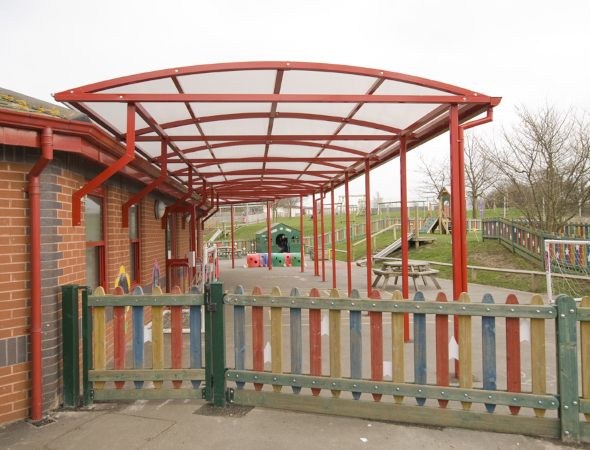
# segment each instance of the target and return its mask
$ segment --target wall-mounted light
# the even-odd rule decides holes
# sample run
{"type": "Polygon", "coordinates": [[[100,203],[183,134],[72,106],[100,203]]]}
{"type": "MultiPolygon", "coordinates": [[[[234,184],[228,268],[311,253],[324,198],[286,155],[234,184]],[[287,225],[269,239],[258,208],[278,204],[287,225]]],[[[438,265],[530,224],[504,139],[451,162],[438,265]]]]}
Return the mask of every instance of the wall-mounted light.
{"type": "Polygon", "coordinates": [[[157,219],[161,219],[164,215],[166,208],[166,206],[163,201],[159,200],[156,200],[154,210],[155,218],[157,219]]]}

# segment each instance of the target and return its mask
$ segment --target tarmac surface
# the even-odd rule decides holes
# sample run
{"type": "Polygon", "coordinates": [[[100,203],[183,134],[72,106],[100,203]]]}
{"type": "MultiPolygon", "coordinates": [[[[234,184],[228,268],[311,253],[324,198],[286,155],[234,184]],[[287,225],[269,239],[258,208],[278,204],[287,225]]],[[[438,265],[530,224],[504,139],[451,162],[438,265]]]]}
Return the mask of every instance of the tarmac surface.
{"type": "MultiPolygon", "coordinates": [[[[573,448],[554,440],[451,428],[422,426],[351,418],[231,405],[220,414],[208,406],[204,400],[175,400],[142,400],[95,404],[91,409],[59,410],[49,413],[56,422],[37,428],[23,421],[0,426],[0,449],[151,449],[212,448],[216,449],[305,448],[376,448],[531,449],[573,448]]],[[[292,287],[299,287],[302,295],[307,295],[313,286],[319,288],[322,296],[327,296],[332,287],[331,264],[326,260],[326,281],[313,276],[313,261],[301,273],[300,268],[244,269],[245,259],[237,259],[235,271],[231,269],[231,261],[221,261],[221,279],[228,293],[241,284],[247,294],[258,284],[267,295],[272,287],[279,286],[284,296],[288,295],[292,287]]],[[[521,303],[529,304],[533,294],[470,284],[469,291],[472,302],[481,302],[484,293],[491,293],[497,303],[504,303],[508,294],[515,293],[521,303]]],[[[504,320],[496,319],[496,332],[498,339],[498,389],[505,389],[505,362],[504,320]]],[[[481,320],[473,319],[474,387],[481,385],[481,365],[477,349],[481,344],[481,320]]],[[[555,384],[552,378],[555,371],[554,344],[554,329],[547,325],[548,392],[555,392],[555,384]]],[[[233,368],[233,315],[230,307],[226,306],[227,366],[233,368]]],[[[530,344],[522,342],[523,392],[530,390],[530,344]]],[[[366,268],[353,265],[352,283],[365,297],[367,279],[366,268]]],[[[431,333],[433,318],[428,320],[429,383],[435,382],[434,364],[430,362],[436,350],[431,333]]],[[[337,267],[337,285],[343,298],[347,293],[346,264],[338,262],[337,267]]],[[[363,367],[365,375],[370,373],[368,326],[363,326],[363,367]]],[[[406,381],[413,381],[413,353],[408,342],[406,349],[406,381]]],[[[426,286],[419,285],[427,300],[434,300],[439,291],[430,283],[426,286]]],[[[443,292],[452,299],[452,281],[439,279],[443,292]]],[[[384,343],[391,342],[391,328],[384,313],[384,343]]],[[[284,328],[285,337],[284,360],[289,361],[288,328],[284,328]]],[[[346,350],[342,355],[343,376],[347,376],[348,358],[346,350]]],[[[270,339],[270,322],[265,311],[265,341],[270,339]]],[[[392,279],[384,298],[389,298],[396,288],[392,279]]],[[[328,355],[327,338],[322,337],[322,355],[328,355]]],[[[329,373],[329,357],[324,357],[323,374],[329,373]]],[[[347,333],[342,332],[342,348],[348,348],[347,333]]],[[[289,326],[288,311],[283,312],[284,326],[289,326]]],[[[483,410],[483,405],[474,404],[472,410],[483,410]]],[[[347,314],[342,314],[343,327],[347,325],[347,314]]],[[[247,342],[247,356],[251,354],[251,344],[247,342]]],[[[245,368],[252,368],[250,355],[245,368]]],[[[523,407],[521,414],[534,414],[523,407]]],[[[410,300],[414,297],[410,282],[410,300]]],[[[368,323],[369,317],[363,317],[363,324],[368,323]]],[[[252,326],[247,313],[247,327],[252,326]]],[[[385,345],[385,360],[389,348],[385,345]]],[[[303,327],[308,318],[304,314],[303,327]]],[[[146,357],[152,353],[146,348],[146,357]]],[[[556,417],[548,412],[546,417],[556,417]]],[[[265,370],[271,369],[267,362],[265,370]]],[[[304,366],[303,373],[310,369],[304,366]]]]}

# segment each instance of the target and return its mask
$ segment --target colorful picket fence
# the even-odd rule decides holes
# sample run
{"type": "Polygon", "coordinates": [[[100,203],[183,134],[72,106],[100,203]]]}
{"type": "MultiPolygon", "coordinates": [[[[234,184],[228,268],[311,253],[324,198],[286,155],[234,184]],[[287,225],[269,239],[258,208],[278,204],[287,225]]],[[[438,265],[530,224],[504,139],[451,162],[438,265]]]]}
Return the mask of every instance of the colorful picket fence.
{"type": "MultiPolygon", "coordinates": [[[[204,292],[162,294],[158,289],[146,296],[138,288],[131,295],[82,292],[83,377],[85,406],[95,400],[205,398],[221,408],[229,403],[437,426],[445,426],[558,438],[569,442],[590,441],[590,296],[583,299],[580,305],[563,294],[552,305],[544,305],[541,296],[534,295],[529,304],[521,304],[514,294],[502,300],[486,294],[480,302],[475,302],[464,292],[455,303],[439,293],[435,301],[426,301],[422,292],[417,292],[412,301],[403,300],[399,290],[385,300],[377,290],[369,298],[362,298],[356,289],[345,299],[334,288],[326,298],[317,288],[305,294],[294,287],[286,297],[276,287],[266,296],[258,286],[248,295],[239,286],[233,294],[225,294],[224,283],[211,283],[204,292]],[[450,379],[450,316],[459,316],[458,350],[459,380],[450,379]],[[106,313],[108,307],[113,307],[114,357],[107,369],[106,313]],[[144,313],[149,306],[152,319],[151,368],[145,359],[144,313]],[[227,366],[225,351],[232,346],[225,333],[226,313],[233,314],[234,368],[227,366]],[[127,308],[132,317],[132,361],[125,361],[125,327],[127,308]],[[404,343],[404,316],[407,312],[413,316],[413,343],[404,343]],[[186,345],[182,340],[182,308],[190,311],[190,336],[186,345]],[[530,358],[524,354],[520,334],[530,319],[530,358]],[[164,308],[170,308],[171,334],[165,341],[162,324],[164,308]],[[201,353],[201,307],[205,305],[205,365],[201,353]],[[322,355],[322,334],[327,336],[329,355],[322,355]],[[482,382],[474,387],[473,372],[482,373],[482,382]],[[190,353],[190,368],[183,366],[183,352],[190,353]],[[521,373],[531,374],[524,386],[521,373]],[[368,322],[363,322],[363,312],[369,312],[368,322]],[[406,361],[411,359],[413,366],[406,369],[406,361]],[[169,342],[170,355],[164,358],[169,342]],[[385,373],[390,362],[389,380],[385,373]],[[555,355],[546,353],[554,347],[555,355]]],[[[77,287],[71,298],[77,298],[77,287]]]]}
{"type": "Polygon", "coordinates": [[[113,295],[106,295],[100,286],[91,297],[84,291],[82,312],[84,357],[83,382],[85,404],[94,400],[193,398],[205,398],[205,390],[199,386],[206,377],[202,363],[201,322],[201,308],[204,303],[204,297],[195,286],[189,294],[182,294],[180,288],[175,286],[170,294],[163,294],[159,287],[154,288],[151,295],[144,295],[141,287],[136,287],[132,294],[125,296],[121,288],[116,288],[113,295]],[[105,314],[108,307],[113,308],[114,355],[112,368],[107,368],[107,343],[105,314]],[[131,341],[133,361],[126,361],[126,332],[127,314],[132,314],[131,341]],[[164,348],[164,309],[169,309],[171,327],[169,349],[164,348]],[[188,345],[183,344],[183,309],[188,310],[190,324],[188,345]],[[144,325],[145,308],[151,308],[151,339],[146,339],[144,325]],[[146,340],[151,347],[151,367],[146,367],[145,354],[146,340]],[[190,368],[183,368],[183,355],[186,351],[190,356],[190,368]],[[173,388],[163,388],[166,381],[171,381],[173,388]],[[165,369],[165,359],[170,359],[170,367],[165,369]],[[183,381],[190,381],[190,387],[182,387],[183,381]],[[114,388],[106,384],[114,381],[114,388]],[[147,387],[151,381],[153,389],[147,387]]]}
{"type": "Polygon", "coordinates": [[[235,369],[226,370],[226,381],[237,382],[236,388],[229,388],[229,400],[234,403],[275,408],[441,426],[450,426],[540,436],[560,437],[565,441],[590,441],[590,424],[580,421],[580,412],[590,415],[590,310],[590,297],[579,309],[570,297],[560,296],[555,305],[546,306],[538,294],[533,297],[530,305],[520,305],[515,295],[509,295],[504,304],[498,304],[488,293],[480,303],[472,303],[467,293],[462,294],[458,302],[449,302],[441,292],[435,302],[425,301],[422,292],[417,292],[412,301],[403,301],[400,291],[387,301],[382,301],[379,291],[373,291],[371,298],[361,299],[356,289],[349,298],[341,298],[337,290],[332,290],[328,297],[321,297],[318,289],[312,289],[308,296],[303,296],[296,287],[286,297],[275,287],[269,295],[262,295],[260,288],[255,288],[251,295],[245,295],[241,289],[224,297],[224,303],[234,307],[234,325],[235,369]],[[552,320],[557,330],[557,363],[558,392],[547,393],[546,344],[545,323],[552,320]],[[520,322],[530,318],[531,364],[531,392],[522,392],[520,322]],[[459,374],[458,387],[449,383],[449,316],[459,315],[459,374]],[[481,316],[481,357],[483,384],[481,388],[473,388],[472,319],[481,316]],[[405,379],[404,352],[412,346],[404,343],[403,313],[413,313],[413,383],[405,379]],[[505,321],[506,371],[500,378],[507,380],[505,391],[498,388],[496,323],[499,319],[505,321]],[[436,384],[428,383],[427,319],[434,316],[436,359],[436,384]],[[264,371],[263,309],[270,308],[270,324],[271,372],[264,371]],[[322,310],[328,310],[329,332],[329,373],[322,373],[322,310]],[[363,311],[369,311],[370,373],[363,373],[363,311]],[[246,308],[252,308],[252,370],[246,370],[246,308]],[[582,379],[584,398],[578,396],[577,321],[582,321],[582,379]],[[290,311],[288,327],[290,362],[283,359],[283,309],[290,311]],[[350,377],[343,377],[343,330],[348,329],[350,377]],[[309,351],[306,356],[303,346],[302,311],[308,310],[309,351]],[[384,345],[384,314],[391,314],[391,346],[384,345]],[[384,381],[385,347],[391,349],[391,381],[384,381]],[[309,373],[302,373],[304,355],[309,358],[309,373]],[[471,410],[473,403],[483,404],[486,412],[471,410]],[[559,411],[551,417],[544,417],[547,411],[559,411]],[[436,400],[438,407],[426,404],[428,400],[436,400]],[[272,385],[272,391],[264,389],[264,385],[272,385]],[[344,397],[343,392],[350,392],[350,399],[344,397]],[[453,407],[452,402],[459,402],[460,408],[453,407]]]}
{"type": "Polygon", "coordinates": [[[526,222],[514,221],[494,218],[483,220],[483,239],[495,239],[509,249],[541,267],[546,269],[547,255],[551,260],[558,261],[562,271],[575,275],[586,275],[590,266],[590,245],[560,244],[550,246],[548,256],[545,251],[545,239],[582,240],[589,240],[590,224],[570,224],[563,227],[559,233],[550,233],[531,227],[526,222]]]}

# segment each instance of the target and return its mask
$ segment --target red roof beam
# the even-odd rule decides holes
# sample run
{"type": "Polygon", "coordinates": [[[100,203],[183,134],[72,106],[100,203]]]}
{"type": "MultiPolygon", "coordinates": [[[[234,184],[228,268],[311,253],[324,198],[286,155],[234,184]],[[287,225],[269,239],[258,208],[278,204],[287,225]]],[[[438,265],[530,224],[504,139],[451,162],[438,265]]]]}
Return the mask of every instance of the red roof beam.
{"type": "MultiPolygon", "coordinates": [[[[286,141],[325,141],[329,140],[342,141],[384,141],[398,136],[396,135],[364,135],[359,135],[215,135],[199,136],[195,135],[189,136],[179,136],[171,135],[166,137],[171,141],[181,142],[200,141],[262,141],[263,144],[269,141],[272,143],[286,141]]],[[[141,136],[137,137],[137,142],[146,142],[159,141],[161,137],[155,136],[141,136]]]]}
{"type": "Polygon", "coordinates": [[[490,104],[492,98],[484,95],[383,95],[341,95],[319,94],[166,94],[130,93],[126,94],[100,93],[71,93],[63,92],[55,95],[56,100],[64,102],[107,102],[124,103],[131,102],[158,103],[162,102],[197,103],[271,103],[275,102],[282,103],[400,103],[423,104],[490,104]]]}
{"type": "MultiPolygon", "coordinates": [[[[384,131],[392,133],[401,133],[401,129],[381,124],[349,118],[334,116],[305,113],[279,112],[275,112],[274,117],[272,113],[261,112],[253,113],[238,113],[209,116],[192,119],[185,119],[161,124],[162,129],[167,129],[189,125],[220,121],[261,118],[262,119],[278,118],[287,119],[285,118],[325,121],[339,123],[345,123],[384,131]]],[[[148,127],[136,130],[136,136],[149,133],[153,130],[148,127]]]]}

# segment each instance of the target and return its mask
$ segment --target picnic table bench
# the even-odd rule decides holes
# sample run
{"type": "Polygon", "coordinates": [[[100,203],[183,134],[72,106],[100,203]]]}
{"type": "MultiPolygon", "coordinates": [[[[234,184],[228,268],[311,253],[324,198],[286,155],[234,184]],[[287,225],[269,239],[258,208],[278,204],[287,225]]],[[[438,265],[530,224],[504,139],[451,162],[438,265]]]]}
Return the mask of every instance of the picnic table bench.
{"type": "MultiPolygon", "coordinates": [[[[419,261],[408,261],[408,276],[412,278],[415,290],[417,290],[416,278],[421,277],[425,286],[428,285],[426,277],[430,277],[437,289],[441,289],[441,287],[436,279],[436,276],[440,271],[430,268],[429,262],[419,261]]],[[[386,290],[390,277],[395,277],[394,284],[397,284],[399,278],[403,276],[402,269],[402,261],[388,261],[383,263],[383,269],[373,269],[374,274],[377,276],[372,285],[372,287],[376,287],[382,276],[384,279],[382,290],[386,290]]]]}

